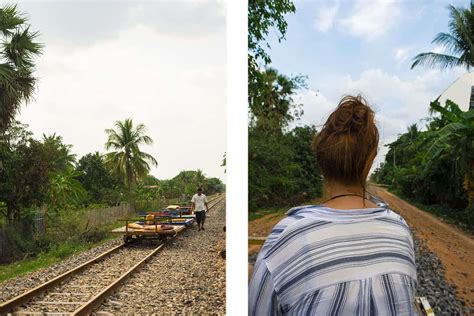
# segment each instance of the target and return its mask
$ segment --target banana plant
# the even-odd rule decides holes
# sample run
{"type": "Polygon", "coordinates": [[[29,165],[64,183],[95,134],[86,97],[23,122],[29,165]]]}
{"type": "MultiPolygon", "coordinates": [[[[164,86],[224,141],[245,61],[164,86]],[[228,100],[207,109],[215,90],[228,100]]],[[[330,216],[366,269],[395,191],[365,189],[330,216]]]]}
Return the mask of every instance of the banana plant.
{"type": "Polygon", "coordinates": [[[432,131],[434,139],[426,154],[427,168],[430,164],[430,161],[434,161],[444,156],[449,155],[460,162],[461,167],[464,172],[464,188],[468,192],[469,204],[474,203],[474,108],[465,112],[460,109],[458,105],[448,99],[443,107],[437,100],[430,103],[430,107],[433,112],[437,112],[446,123],[443,127],[436,131],[432,131]]]}

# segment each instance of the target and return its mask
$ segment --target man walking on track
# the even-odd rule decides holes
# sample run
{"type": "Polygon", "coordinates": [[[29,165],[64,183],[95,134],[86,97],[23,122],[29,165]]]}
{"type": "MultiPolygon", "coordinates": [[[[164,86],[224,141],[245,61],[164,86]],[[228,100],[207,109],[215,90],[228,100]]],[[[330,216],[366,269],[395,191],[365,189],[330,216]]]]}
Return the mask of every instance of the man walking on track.
{"type": "Polygon", "coordinates": [[[202,188],[198,188],[197,192],[199,192],[193,196],[191,201],[192,203],[192,210],[193,210],[196,217],[197,224],[198,226],[198,230],[205,230],[204,225],[206,214],[208,210],[208,202],[206,197],[202,192],[202,188]]]}

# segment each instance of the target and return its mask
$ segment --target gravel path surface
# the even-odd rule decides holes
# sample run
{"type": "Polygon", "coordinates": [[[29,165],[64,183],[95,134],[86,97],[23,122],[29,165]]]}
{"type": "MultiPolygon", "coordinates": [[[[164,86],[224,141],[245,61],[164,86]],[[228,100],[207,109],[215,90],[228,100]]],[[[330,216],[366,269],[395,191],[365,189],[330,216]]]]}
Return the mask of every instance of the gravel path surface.
{"type": "Polygon", "coordinates": [[[4,302],[40,284],[52,279],[57,276],[83,263],[96,257],[106,251],[122,243],[122,239],[119,238],[108,241],[101,245],[83,252],[75,254],[62,261],[48,267],[37,270],[26,274],[22,276],[13,278],[0,283],[0,302],[4,302]]]}
{"type": "Polygon", "coordinates": [[[148,314],[225,314],[225,260],[220,257],[219,252],[225,248],[225,233],[223,229],[225,222],[225,205],[223,201],[222,204],[211,210],[205,224],[205,231],[198,231],[195,225],[178,236],[167,245],[141,269],[130,277],[118,290],[116,294],[112,295],[95,311],[96,315],[117,314],[135,314],[139,315],[148,314]]]}
{"type": "Polygon", "coordinates": [[[424,242],[412,233],[414,237],[415,249],[415,255],[417,266],[417,275],[418,281],[417,292],[417,296],[423,296],[427,298],[436,315],[474,315],[474,309],[467,306],[465,302],[456,297],[456,290],[455,286],[446,280],[445,269],[439,258],[432,252],[428,248],[424,242]]]}

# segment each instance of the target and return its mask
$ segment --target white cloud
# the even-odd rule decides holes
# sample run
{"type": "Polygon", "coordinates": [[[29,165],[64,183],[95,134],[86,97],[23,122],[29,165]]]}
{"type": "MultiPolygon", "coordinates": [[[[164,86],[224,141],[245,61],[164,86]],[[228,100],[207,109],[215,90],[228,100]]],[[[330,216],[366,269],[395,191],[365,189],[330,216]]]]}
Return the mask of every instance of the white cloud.
{"type": "Polygon", "coordinates": [[[394,54],[395,59],[400,63],[402,63],[407,60],[410,56],[412,49],[412,47],[400,47],[395,49],[394,54]]]}
{"type": "Polygon", "coordinates": [[[390,29],[400,22],[401,16],[401,2],[397,1],[377,0],[358,0],[354,5],[351,12],[348,17],[341,19],[339,23],[341,30],[346,31],[355,36],[363,38],[369,41],[379,37],[384,34],[390,29]]]}
{"type": "Polygon", "coordinates": [[[333,4],[335,5],[329,6],[321,7],[318,11],[317,15],[314,21],[314,26],[317,30],[321,32],[325,32],[331,29],[332,28],[337,14],[339,10],[339,2],[337,2],[333,4]]]}
{"type": "Polygon", "coordinates": [[[63,137],[65,142],[74,146],[72,151],[80,157],[87,153],[97,151],[103,152],[106,139],[105,129],[113,127],[115,121],[131,117],[135,123],[144,123],[147,127],[147,134],[155,140],[153,146],[144,146],[143,150],[153,155],[159,162],[158,168],[152,170],[152,174],[162,179],[172,177],[182,170],[203,169],[207,175],[225,179],[224,169],[220,166],[226,147],[226,124],[225,35],[224,31],[197,37],[176,37],[148,25],[136,25],[116,32],[113,36],[89,45],[72,46],[53,41],[46,43],[44,55],[39,58],[37,74],[40,78],[35,102],[23,108],[18,118],[21,122],[29,124],[36,137],[55,132],[63,137]]]}
{"type": "Polygon", "coordinates": [[[421,129],[424,125],[419,121],[428,116],[428,109],[430,101],[434,100],[446,87],[446,82],[452,81],[460,75],[461,71],[455,71],[448,73],[435,70],[430,70],[420,75],[410,79],[403,79],[395,75],[387,73],[380,69],[366,69],[356,79],[349,75],[336,77],[331,85],[331,93],[323,91],[317,93],[313,90],[301,91],[298,100],[305,104],[303,108],[305,113],[297,125],[313,124],[319,127],[323,125],[329,114],[333,111],[343,94],[362,94],[368,101],[376,113],[376,119],[380,135],[379,152],[374,163],[374,168],[384,159],[387,149],[384,145],[390,143],[396,139],[398,134],[405,132],[409,125],[417,122],[421,129]]]}
{"type": "Polygon", "coordinates": [[[295,101],[303,105],[304,114],[301,120],[294,123],[296,125],[315,125],[317,128],[323,125],[327,117],[334,109],[336,105],[333,100],[329,100],[326,96],[322,94],[318,91],[310,90],[302,90],[298,95],[295,101]]]}
{"type": "Polygon", "coordinates": [[[177,1],[130,1],[114,0],[92,1],[33,1],[21,1],[18,5],[20,11],[28,15],[33,30],[40,30],[40,40],[46,43],[57,42],[74,47],[82,45],[90,45],[96,42],[113,39],[120,32],[140,24],[145,25],[158,33],[165,34],[176,37],[206,37],[210,34],[225,32],[225,3],[219,4],[214,1],[191,1],[187,0],[177,1]]]}

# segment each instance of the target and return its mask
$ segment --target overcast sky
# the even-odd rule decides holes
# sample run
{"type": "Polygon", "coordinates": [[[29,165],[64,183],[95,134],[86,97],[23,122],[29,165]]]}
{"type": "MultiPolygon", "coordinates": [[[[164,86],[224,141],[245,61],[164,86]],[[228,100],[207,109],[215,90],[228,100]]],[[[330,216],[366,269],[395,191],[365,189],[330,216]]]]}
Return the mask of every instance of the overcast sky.
{"type": "Polygon", "coordinates": [[[155,140],[153,146],[143,146],[142,150],[154,156],[160,165],[150,173],[161,179],[172,178],[182,170],[202,169],[208,177],[218,177],[225,181],[224,167],[220,167],[226,147],[226,69],[225,5],[220,1],[173,1],[154,2],[90,2],[19,2],[19,10],[29,16],[32,30],[40,32],[39,41],[45,44],[44,53],[38,60],[36,75],[39,79],[35,100],[21,110],[18,120],[29,125],[37,138],[54,133],[63,137],[65,143],[73,145],[73,151],[79,158],[88,153],[98,151],[104,154],[105,129],[114,127],[114,121],[132,118],[135,124],[144,123],[147,128],[147,134],[155,140]]]}
{"type": "Polygon", "coordinates": [[[438,32],[448,32],[449,11],[447,9],[448,4],[464,7],[469,6],[469,0],[429,1],[396,0],[316,1],[296,1],[296,14],[287,15],[288,29],[286,39],[279,44],[272,33],[270,54],[275,68],[288,75],[302,74],[308,76],[308,89],[299,92],[299,99],[304,105],[305,114],[297,124],[314,124],[320,127],[334,109],[343,94],[355,94],[360,93],[366,97],[375,110],[381,138],[378,155],[373,167],[382,162],[387,151],[385,145],[395,140],[400,133],[404,133],[409,125],[416,123],[421,129],[426,124],[422,119],[428,116],[429,103],[436,98],[457,78],[466,71],[460,67],[442,72],[425,67],[410,69],[413,57],[419,53],[429,51],[444,52],[443,48],[430,43],[438,32]]]}

